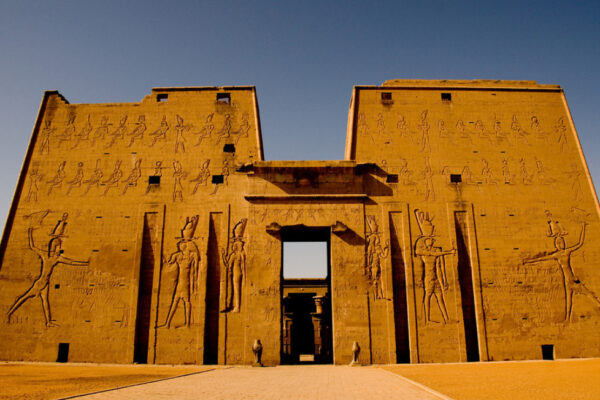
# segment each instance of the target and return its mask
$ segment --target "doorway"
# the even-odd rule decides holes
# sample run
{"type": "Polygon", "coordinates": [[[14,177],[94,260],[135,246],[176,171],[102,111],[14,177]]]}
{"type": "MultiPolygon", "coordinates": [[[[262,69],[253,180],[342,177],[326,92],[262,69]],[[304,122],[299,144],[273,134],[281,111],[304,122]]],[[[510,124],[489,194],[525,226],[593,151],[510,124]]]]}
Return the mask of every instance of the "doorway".
{"type": "Polygon", "coordinates": [[[330,228],[319,228],[300,226],[282,228],[282,295],[281,360],[282,364],[292,364],[333,363],[330,288],[330,228]]]}

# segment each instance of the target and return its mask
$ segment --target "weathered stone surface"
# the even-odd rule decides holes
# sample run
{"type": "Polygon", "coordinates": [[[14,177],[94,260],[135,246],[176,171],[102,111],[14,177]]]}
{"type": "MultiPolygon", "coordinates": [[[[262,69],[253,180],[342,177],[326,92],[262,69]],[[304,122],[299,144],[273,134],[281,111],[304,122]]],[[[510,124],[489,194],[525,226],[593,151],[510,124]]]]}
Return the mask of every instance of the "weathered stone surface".
{"type": "Polygon", "coordinates": [[[360,344],[360,363],[437,362],[542,358],[543,353],[562,358],[600,356],[600,271],[598,202],[561,87],[526,81],[420,81],[392,80],[379,87],[355,87],[350,106],[346,153],[344,161],[264,161],[255,89],[250,87],[156,88],[138,104],[70,104],[57,92],[45,92],[2,239],[0,275],[0,310],[6,316],[0,326],[0,359],[19,360],[213,364],[253,364],[253,343],[260,337],[263,365],[279,364],[283,359],[286,333],[294,319],[283,307],[283,300],[298,290],[282,279],[282,241],[319,239],[329,242],[329,278],[312,292],[320,308],[312,313],[316,344],[338,364],[350,364],[354,341],[360,344]]]}

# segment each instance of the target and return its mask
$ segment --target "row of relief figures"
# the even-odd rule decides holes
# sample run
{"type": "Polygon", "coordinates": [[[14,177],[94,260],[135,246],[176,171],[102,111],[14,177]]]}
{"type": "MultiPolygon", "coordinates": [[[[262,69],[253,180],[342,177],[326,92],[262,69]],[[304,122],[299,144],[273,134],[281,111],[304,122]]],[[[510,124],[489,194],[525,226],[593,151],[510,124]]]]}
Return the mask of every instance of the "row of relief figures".
{"type": "MultiPolygon", "coordinates": [[[[138,188],[138,182],[142,176],[142,159],[137,159],[128,175],[125,177],[120,159],[116,161],[113,170],[107,175],[102,168],[102,159],[97,159],[94,169],[89,171],[86,180],[85,163],[78,161],[72,175],[68,177],[67,168],[67,161],[60,162],[55,173],[48,179],[44,181],[44,174],[40,173],[38,167],[34,165],[28,175],[28,190],[25,202],[37,202],[41,185],[47,187],[46,195],[50,196],[62,189],[66,189],[63,194],[68,197],[77,194],[84,196],[91,192],[106,196],[111,192],[124,196],[133,188],[138,188]]],[[[211,180],[210,159],[206,159],[196,174],[185,171],[180,161],[174,159],[171,167],[165,166],[161,160],[153,163],[151,176],[155,179],[162,177],[164,169],[172,169],[173,201],[183,201],[183,197],[186,190],[191,196],[199,192],[200,187],[208,187],[211,180]]],[[[223,159],[219,173],[223,178],[222,184],[227,185],[233,161],[231,157],[223,159]]],[[[144,193],[149,194],[153,187],[157,187],[161,182],[153,183],[149,176],[144,193]]],[[[219,185],[214,183],[209,195],[213,195],[217,193],[219,185]]]]}
{"type": "MultiPolygon", "coordinates": [[[[461,283],[458,279],[459,259],[469,259],[470,250],[466,247],[465,240],[457,236],[456,241],[452,240],[453,246],[446,249],[436,244],[436,239],[440,236],[435,227],[433,214],[419,209],[414,209],[414,217],[420,233],[413,241],[410,253],[415,260],[414,276],[419,277],[415,283],[415,288],[420,299],[419,312],[424,324],[458,322],[458,318],[449,315],[446,298],[456,298],[456,290],[461,291],[461,283]],[[453,271],[454,278],[448,278],[448,270],[453,271]],[[432,298],[437,305],[437,310],[432,308],[432,298]],[[463,255],[457,254],[462,246],[463,255]]],[[[569,324],[572,320],[574,295],[581,295],[600,312],[600,298],[577,276],[577,269],[572,266],[572,255],[584,246],[587,222],[591,215],[582,209],[572,208],[571,222],[579,223],[578,239],[567,241],[569,233],[561,223],[549,210],[545,211],[547,223],[546,227],[535,228],[535,235],[546,238],[552,242],[554,249],[549,251],[531,251],[523,254],[516,267],[530,268],[537,281],[548,280],[540,283],[549,291],[557,290],[563,293],[562,321],[569,324]],[[550,274],[537,274],[543,267],[550,274]]],[[[386,271],[390,246],[389,239],[382,243],[382,233],[374,216],[367,216],[366,259],[364,274],[369,279],[374,299],[384,299],[392,293],[391,282],[384,287],[385,280],[381,278],[386,271]]],[[[524,308],[529,298],[510,300],[524,308]]],[[[517,274],[513,268],[501,272],[506,275],[517,274]]],[[[516,286],[522,282],[508,279],[509,284],[516,286]]],[[[513,306],[514,313],[518,315],[524,313],[513,306]]],[[[508,289],[512,295],[526,294],[508,289]]],[[[515,264],[508,261],[506,265],[515,264]]],[[[480,288],[474,288],[478,292],[480,288]]],[[[462,235],[467,234],[464,230],[462,235]]],[[[480,266],[485,269],[485,265],[480,266]]]]}
{"type": "Polygon", "coordinates": [[[107,116],[100,117],[99,121],[93,122],[89,113],[84,123],[76,123],[76,113],[69,113],[64,129],[55,129],[50,119],[45,120],[44,126],[41,131],[41,142],[38,149],[41,154],[48,154],[52,151],[60,151],[64,143],[63,151],[73,150],[84,144],[91,149],[108,149],[116,145],[121,147],[132,148],[136,146],[153,147],[160,142],[174,142],[174,153],[186,152],[186,143],[189,151],[190,145],[186,136],[188,132],[196,138],[191,146],[198,146],[216,136],[216,144],[233,141],[237,144],[241,137],[248,137],[251,127],[248,113],[242,113],[241,120],[238,127],[234,129],[231,114],[225,114],[219,127],[215,131],[214,113],[209,113],[205,118],[201,126],[185,123],[183,118],[177,114],[175,123],[169,124],[166,114],[164,115],[158,127],[153,130],[148,130],[145,114],[138,115],[136,122],[130,122],[127,115],[123,116],[116,124],[111,123],[107,116]],[[145,134],[148,139],[144,142],[145,134]]]}
{"type": "Polygon", "coordinates": [[[385,138],[386,142],[393,143],[394,139],[404,139],[418,147],[420,151],[431,152],[430,139],[432,131],[449,145],[473,145],[476,139],[480,144],[517,146],[524,145],[542,144],[556,146],[563,152],[567,145],[567,128],[564,117],[557,118],[556,122],[543,125],[535,114],[527,119],[527,123],[522,124],[514,113],[508,128],[503,125],[501,120],[494,116],[493,122],[484,122],[480,119],[466,122],[460,118],[454,123],[448,123],[442,118],[430,122],[429,111],[426,109],[421,112],[419,121],[412,126],[407,121],[404,115],[398,114],[395,120],[390,125],[382,113],[378,113],[374,127],[367,122],[366,114],[362,112],[358,114],[357,131],[359,136],[370,137],[373,145],[377,136],[385,138]]]}
{"type": "Polygon", "coordinates": [[[400,157],[396,165],[388,165],[387,160],[382,160],[382,167],[389,173],[394,173],[398,175],[398,184],[414,189],[417,193],[422,195],[426,201],[432,201],[436,199],[436,189],[434,181],[436,176],[445,177],[448,182],[451,174],[460,174],[462,185],[476,187],[479,192],[484,187],[491,187],[498,192],[500,187],[513,188],[535,186],[549,186],[563,183],[571,188],[569,195],[576,201],[582,200],[584,196],[584,184],[582,180],[585,176],[581,169],[573,162],[568,168],[561,164],[561,171],[557,174],[547,170],[542,160],[537,157],[533,157],[533,161],[521,156],[516,163],[509,158],[505,158],[495,166],[490,164],[487,159],[481,158],[478,165],[451,166],[444,165],[434,168],[429,158],[425,158],[425,164],[422,170],[413,170],[406,159],[400,157]],[[536,165],[532,169],[532,164],[536,165]]]}
{"type": "MultiPolygon", "coordinates": [[[[69,213],[65,212],[61,214],[48,210],[42,210],[24,216],[27,228],[28,247],[39,259],[39,273],[27,290],[17,297],[6,313],[7,323],[30,319],[13,316],[28,300],[38,298],[41,302],[43,315],[46,327],[55,327],[60,325],[52,316],[50,298],[50,283],[55,268],[59,265],[90,268],[84,273],[89,276],[94,274],[91,255],[85,260],[74,260],[63,251],[64,243],[68,238],[69,213]],[[47,223],[48,215],[62,215],[55,223],[47,223]],[[43,229],[50,227],[47,234],[40,233],[43,229]],[[39,245],[40,235],[44,237],[42,245],[39,245]]],[[[198,214],[186,218],[173,249],[169,256],[162,257],[160,281],[170,292],[168,296],[169,310],[159,314],[162,322],[158,327],[170,328],[176,312],[181,308],[185,326],[190,326],[191,318],[192,296],[197,297],[200,277],[201,255],[195,234],[199,219],[198,214]]],[[[246,227],[247,219],[243,218],[233,226],[230,243],[220,251],[221,282],[220,292],[222,297],[220,312],[224,313],[239,312],[241,308],[243,285],[246,275],[246,256],[244,232],[246,227]]],[[[94,291],[90,291],[88,295],[93,295],[94,291]]]]}

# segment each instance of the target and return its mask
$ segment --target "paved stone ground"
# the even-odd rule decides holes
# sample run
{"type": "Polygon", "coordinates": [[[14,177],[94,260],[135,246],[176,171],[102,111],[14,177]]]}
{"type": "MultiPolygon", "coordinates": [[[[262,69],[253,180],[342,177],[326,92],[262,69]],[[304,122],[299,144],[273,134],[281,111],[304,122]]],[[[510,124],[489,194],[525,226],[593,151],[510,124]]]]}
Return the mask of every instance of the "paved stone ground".
{"type": "Polygon", "coordinates": [[[447,398],[398,376],[381,369],[374,367],[316,366],[283,366],[263,368],[239,367],[214,370],[202,373],[88,395],[80,397],[87,400],[98,399],[173,399],[184,400],[191,399],[280,400],[322,399],[331,400],[406,399],[423,400],[447,398]]]}

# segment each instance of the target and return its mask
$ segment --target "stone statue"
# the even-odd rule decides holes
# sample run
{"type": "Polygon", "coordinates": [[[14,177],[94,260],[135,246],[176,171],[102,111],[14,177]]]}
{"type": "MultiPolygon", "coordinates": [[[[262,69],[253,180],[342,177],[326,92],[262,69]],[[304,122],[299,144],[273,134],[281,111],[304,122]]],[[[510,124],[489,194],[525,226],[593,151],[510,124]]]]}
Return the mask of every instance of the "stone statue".
{"type": "Polygon", "coordinates": [[[350,364],[350,366],[360,366],[359,360],[359,356],[361,348],[360,347],[357,341],[354,341],[352,347],[352,360],[350,364]]]}
{"type": "Polygon", "coordinates": [[[262,360],[261,362],[263,346],[260,340],[261,339],[256,339],[253,344],[252,346],[252,350],[255,358],[253,366],[258,367],[262,367],[262,360]]]}

